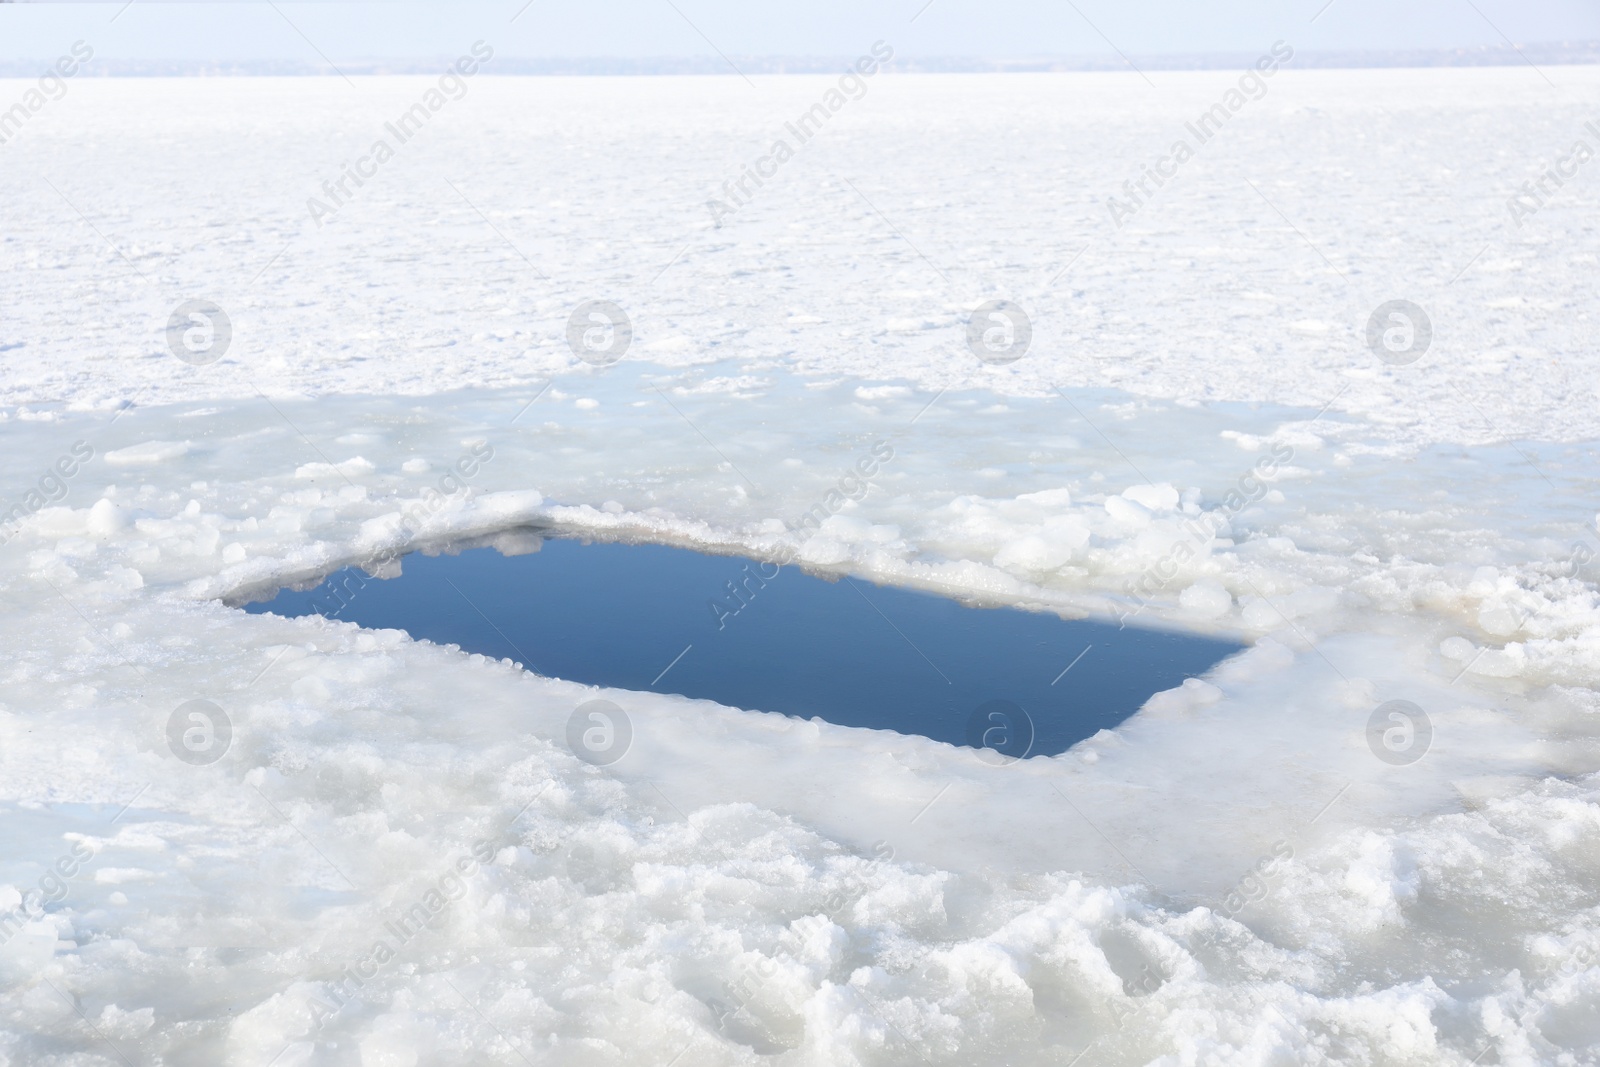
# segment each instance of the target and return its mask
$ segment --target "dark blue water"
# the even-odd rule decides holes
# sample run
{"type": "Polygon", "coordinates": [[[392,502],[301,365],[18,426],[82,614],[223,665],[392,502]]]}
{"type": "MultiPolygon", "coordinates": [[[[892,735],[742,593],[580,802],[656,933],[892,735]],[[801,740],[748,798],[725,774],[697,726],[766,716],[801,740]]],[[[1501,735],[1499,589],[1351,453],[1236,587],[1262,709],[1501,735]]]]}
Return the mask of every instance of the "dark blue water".
{"type": "Polygon", "coordinates": [[[669,547],[549,539],[535,553],[507,556],[485,547],[450,555],[407,555],[399,578],[379,580],[350,567],[307,592],[284,591],[245,610],[293,616],[320,614],[521,662],[541,674],[609,687],[676,693],[741,707],[924,736],[953,744],[991,748],[1006,756],[1053,755],[1131,715],[1153,693],[1179,685],[1242,647],[1234,642],[1007,609],[969,607],[948,598],[851,579],[827,580],[790,567],[669,547]]]}

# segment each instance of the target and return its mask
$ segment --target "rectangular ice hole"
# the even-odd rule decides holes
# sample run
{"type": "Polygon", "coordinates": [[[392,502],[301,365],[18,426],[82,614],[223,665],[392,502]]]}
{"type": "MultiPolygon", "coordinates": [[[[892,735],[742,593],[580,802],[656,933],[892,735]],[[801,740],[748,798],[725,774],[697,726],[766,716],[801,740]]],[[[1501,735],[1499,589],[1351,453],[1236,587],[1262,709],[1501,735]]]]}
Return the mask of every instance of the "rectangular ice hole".
{"type": "Polygon", "coordinates": [[[1008,756],[1055,755],[1104,728],[1116,727],[1154,694],[1203,673],[1243,646],[1225,639],[998,607],[972,607],[947,597],[845,577],[830,579],[789,566],[654,544],[596,543],[524,533],[499,543],[521,545],[516,555],[483,546],[404,556],[401,576],[380,580],[353,566],[330,575],[312,589],[281,591],[244,609],[293,617],[320,614],[521,663],[541,674],[598,686],[675,693],[738,707],[921,736],[956,745],[993,748],[1008,756]]]}

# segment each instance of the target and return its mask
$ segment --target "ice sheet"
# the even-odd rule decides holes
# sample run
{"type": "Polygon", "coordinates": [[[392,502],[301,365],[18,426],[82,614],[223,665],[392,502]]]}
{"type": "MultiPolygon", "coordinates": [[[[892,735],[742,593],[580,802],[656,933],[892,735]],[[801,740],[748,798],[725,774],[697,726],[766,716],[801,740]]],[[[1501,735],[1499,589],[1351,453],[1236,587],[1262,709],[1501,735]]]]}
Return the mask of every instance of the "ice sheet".
{"type": "Polygon", "coordinates": [[[683,365],[736,355],[817,373],[1044,396],[1056,385],[1113,386],[1151,397],[1273,402],[1361,413],[1386,427],[1389,444],[1600,438],[1590,282],[1600,251],[1593,180],[1570,180],[1519,226],[1506,201],[1587,133],[1600,67],[1534,69],[1295,71],[1290,64],[1135,215],[1116,227],[1108,207],[1237,79],[1226,72],[1154,72],[1152,88],[1130,74],[880,77],[719,227],[708,207],[831,83],[823,77],[712,78],[495,78],[490,67],[448,108],[318,227],[308,208],[430,83],[426,78],[229,79],[204,82],[204,107],[187,79],[82,80],[6,147],[15,168],[40,179],[16,183],[8,212],[9,348],[0,402],[95,404],[254,395],[254,389],[423,394],[454,387],[524,385],[577,365],[565,343],[569,314],[583,301],[615,300],[633,320],[632,357],[683,365]],[[164,332],[175,306],[210,298],[230,315],[236,344],[219,365],[175,373],[164,332]],[[966,313],[998,297],[1015,300],[1033,320],[1030,357],[1000,368],[963,358],[966,313]],[[1389,367],[1366,350],[1367,320],[1382,303],[1415,300],[1430,317],[1434,340],[1418,363],[1389,367]]]}
{"type": "MultiPolygon", "coordinates": [[[[1110,233],[1097,204],[1213,87],[1200,76],[1163,76],[1154,100],[1119,78],[885,80],[734,222],[706,230],[702,202],[810,82],[777,80],[748,100],[732,80],[488,81],[323,231],[292,221],[315,186],[414,86],[374,79],[367,97],[318,81],[193,83],[84,84],[28,128],[16,158],[56,183],[19,186],[2,262],[24,295],[7,321],[4,501],[23,510],[0,549],[5,881],[1,1055],[239,1063],[1041,1063],[1356,1062],[1586,1062],[1599,1039],[1593,932],[1600,858],[1593,349],[1589,336],[1593,187],[1575,183],[1522,231],[1505,226],[1502,186],[1582,123],[1526,71],[1320,73],[1284,79],[1132,227],[1110,233]],[[1030,608],[1235,634],[1253,648],[1058,758],[995,766],[951,746],[630,691],[598,692],[443,648],[326,621],[247,616],[224,603],[420,546],[532,524],[766,556],[1030,608]],[[1036,349],[1008,368],[981,365],[964,348],[963,310],[996,295],[1033,305],[1036,349]],[[1380,298],[1424,294],[1438,331],[1428,359],[1392,368],[1364,348],[1365,319],[1380,298]],[[564,344],[571,306],[606,295],[632,309],[638,351],[606,370],[578,363],[564,344]],[[203,294],[229,306],[235,346],[221,362],[193,369],[164,350],[171,306],[203,294]],[[634,735],[626,756],[603,767],[578,759],[567,740],[574,708],[599,697],[625,709],[634,735]],[[216,763],[180,761],[169,723],[195,699],[223,710],[232,738],[216,763]],[[1396,699],[1427,714],[1426,755],[1383,747],[1396,699]],[[848,471],[880,442],[893,450],[857,501],[848,471]],[[816,507],[828,514],[815,535],[790,533],[816,507]]],[[[1596,71],[1562,70],[1563,84],[1591,88],[1596,71]]]]}

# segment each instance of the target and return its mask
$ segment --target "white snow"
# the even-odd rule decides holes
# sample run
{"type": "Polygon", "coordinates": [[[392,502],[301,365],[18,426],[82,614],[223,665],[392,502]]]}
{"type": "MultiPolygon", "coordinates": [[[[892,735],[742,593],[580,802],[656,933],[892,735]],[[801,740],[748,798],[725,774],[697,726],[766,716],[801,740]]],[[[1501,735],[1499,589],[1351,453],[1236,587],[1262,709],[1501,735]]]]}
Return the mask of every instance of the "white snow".
{"type": "Polygon", "coordinates": [[[302,220],[304,197],[419,87],[411,78],[83,82],[5,150],[42,181],[17,184],[0,262],[15,293],[3,348],[0,732],[0,1055],[11,1062],[432,1063],[1071,1063],[1379,1063],[1588,1062],[1597,1054],[1600,785],[1593,299],[1595,187],[1574,181],[1521,230],[1504,222],[1504,196],[1579,130],[1600,71],[1563,68],[1560,97],[1528,70],[1285,73],[1119,232],[1098,203],[1219,90],[1210,74],[1121,76],[885,77],[720,230],[702,203],[814,79],[481,79],[321,230],[302,220]],[[1252,647],[1059,757],[995,766],[968,749],[638,691],[598,691],[387,631],[242,613],[226,604],[356,562],[393,574],[398,552],[475,536],[511,552],[538,550],[524,523],[787,559],[988,602],[1236,635],[1252,647]],[[1015,364],[988,366],[966,350],[964,312],[993,297],[1031,308],[1034,349],[1015,364]],[[574,359],[564,332],[574,306],[605,297],[629,310],[638,351],[604,369],[574,359]],[[1414,365],[1385,364],[1364,347],[1367,315],[1395,296],[1429,307],[1435,347],[1414,365]],[[196,367],[163,350],[173,305],[214,298],[234,320],[229,353],[196,367]],[[567,749],[568,716],[599,695],[631,717],[632,747],[604,768],[567,749]],[[195,699],[223,710],[232,741],[214,764],[180,760],[168,720],[195,699]],[[1368,740],[1375,708],[1398,699],[1424,710],[1428,752],[1407,764],[1368,740]]]}

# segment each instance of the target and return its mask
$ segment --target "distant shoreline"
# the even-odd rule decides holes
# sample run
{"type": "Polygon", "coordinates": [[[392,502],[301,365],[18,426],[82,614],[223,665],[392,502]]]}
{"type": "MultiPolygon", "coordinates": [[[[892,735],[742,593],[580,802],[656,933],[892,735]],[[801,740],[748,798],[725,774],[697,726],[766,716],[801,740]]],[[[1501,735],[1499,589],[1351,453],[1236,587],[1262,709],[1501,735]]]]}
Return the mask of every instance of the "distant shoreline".
{"type": "MultiPolygon", "coordinates": [[[[730,60],[713,57],[604,58],[496,58],[496,75],[549,76],[604,76],[830,74],[850,66],[851,57],[734,57],[730,60]]],[[[1600,41],[1543,43],[1450,49],[1381,51],[1297,51],[1293,65],[1297,69],[1370,69],[1563,65],[1600,65],[1600,41]]],[[[891,73],[1041,73],[1226,70],[1247,66],[1255,57],[1246,53],[1200,53],[1144,56],[1050,56],[1004,59],[964,57],[897,57],[882,69],[891,73]]],[[[214,61],[97,59],[83,67],[83,76],[138,77],[300,76],[436,74],[450,59],[337,60],[337,66],[293,60],[214,61]]],[[[0,77],[36,77],[52,60],[0,60],[0,77]]]]}

